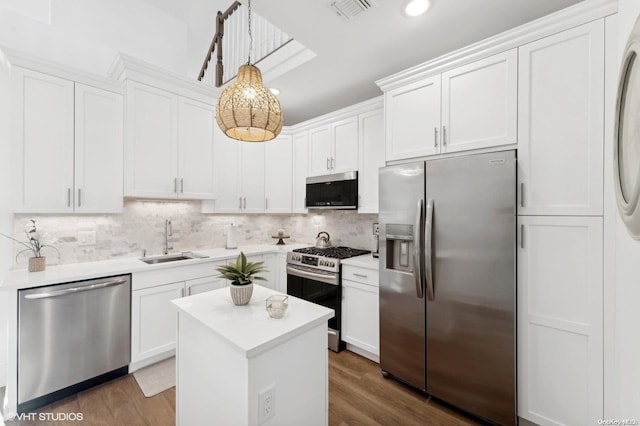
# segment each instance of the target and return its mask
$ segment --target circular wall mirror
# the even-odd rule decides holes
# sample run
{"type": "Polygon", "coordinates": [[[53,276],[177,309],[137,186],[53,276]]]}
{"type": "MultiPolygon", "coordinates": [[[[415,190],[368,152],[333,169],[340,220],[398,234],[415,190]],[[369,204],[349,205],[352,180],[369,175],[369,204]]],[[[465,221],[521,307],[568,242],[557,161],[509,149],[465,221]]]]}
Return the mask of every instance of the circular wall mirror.
{"type": "Polygon", "coordinates": [[[631,235],[636,239],[640,239],[640,17],[636,22],[624,52],[618,87],[614,141],[614,167],[617,204],[621,216],[631,235]]]}

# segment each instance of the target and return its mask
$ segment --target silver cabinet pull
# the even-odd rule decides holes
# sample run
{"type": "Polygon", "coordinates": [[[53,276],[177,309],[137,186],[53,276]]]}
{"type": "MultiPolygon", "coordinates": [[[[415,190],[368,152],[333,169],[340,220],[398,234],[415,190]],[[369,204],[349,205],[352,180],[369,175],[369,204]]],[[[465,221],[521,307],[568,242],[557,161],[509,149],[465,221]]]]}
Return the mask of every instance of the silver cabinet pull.
{"type": "Polygon", "coordinates": [[[442,128],[443,128],[442,132],[443,145],[446,146],[447,144],[447,131],[446,126],[443,125],[442,128]]]}
{"type": "Polygon", "coordinates": [[[354,276],[358,277],[365,278],[365,279],[369,277],[368,276],[364,274],[357,273],[353,273],[354,276]]]}
{"type": "Polygon", "coordinates": [[[81,205],[81,199],[82,201],[81,194],[81,188],[79,188],[78,191],[78,207],[82,206],[81,205]]]}
{"type": "Polygon", "coordinates": [[[70,207],[71,207],[71,188],[68,188],[67,193],[67,206],[70,207]]]}
{"type": "Polygon", "coordinates": [[[525,207],[525,186],[524,182],[521,183],[520,194],[520,203],[521,207],[525,207]]]}
{"type": "Polygon", "coordinates": [[[180,192],[183,193],[184,193],[184,179],[182,178],[180,178],[180,192]]]}
{"type": "Polygon", "coordinates": [[[331,169],[335,169],[335,158],[332,157],[331,160],[331,169]]]}
{"type": "Polygon", "coordinates": [[[326,168],[328,171],[330,167],[329,164],[329,157],[327,157],[326,160],[326,168]]]}
{"type": "Polygon", "coordinates": [[[239,209],[242,209],[242,197],[239,197],[239,209]]]}
{"type": "Polygon", "coordinates": [[[438,130],[435,126],[434,128],[434,147],[437,147],[438,145],[438,130]]]}
{"type": "Polygon", "coordinates": [[[185,289],[183,288],[179,289],[181,290],[181,297],[185,297],[185,289]]]}
{"type": "Polygon", "coordinates": [[[268,210],[268,198],[265,198],[265,210],[268,210]]]}
{"type": "Polygon", "coordinates": [[[174,193],[177,193],[178,191],[178,178],[176,178],[178,177],[174,178],[174,193]]]}
{"type": "Polygon", "coordinates": [[[246,197],[244,197],[243,202],[243,208],[246,209],[246,197]]]}
{"type": "Polygon", "coordinates": [[[525,247],[525,226],[522,224],[521,223],[520,230],[520,246],[523,250],[525,247]]]}
{"type": "Polygon", "coordinates": [[[416,219],[414,225],[414,233],[413,237],[414,249],[414,256],[413,260],[414,264],[414,277],[417,297],[421,299],[423,298],[422,278],[422,248],[420,243],[421,231],[423,224],[423,201],[421,198],[417,203],[416,219]]]}

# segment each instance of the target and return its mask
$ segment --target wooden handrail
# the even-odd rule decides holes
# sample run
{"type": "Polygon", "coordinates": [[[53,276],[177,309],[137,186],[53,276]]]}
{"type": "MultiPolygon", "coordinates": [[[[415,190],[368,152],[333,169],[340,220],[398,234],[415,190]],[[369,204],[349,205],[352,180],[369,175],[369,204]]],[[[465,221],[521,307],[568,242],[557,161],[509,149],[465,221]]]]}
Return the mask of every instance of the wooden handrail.
{"type": "Polygon", "coordinates": [[[224,21],[228,19],[242,3],[235,1],[224,13],[218,10],[216,17],[216,31],[211,43],[197,80],[202,81],[214,51],[217,46],[216,69],[216,87],[222,86],[223,74],[222,49],[222,39],[224,35],[224,21]]]}

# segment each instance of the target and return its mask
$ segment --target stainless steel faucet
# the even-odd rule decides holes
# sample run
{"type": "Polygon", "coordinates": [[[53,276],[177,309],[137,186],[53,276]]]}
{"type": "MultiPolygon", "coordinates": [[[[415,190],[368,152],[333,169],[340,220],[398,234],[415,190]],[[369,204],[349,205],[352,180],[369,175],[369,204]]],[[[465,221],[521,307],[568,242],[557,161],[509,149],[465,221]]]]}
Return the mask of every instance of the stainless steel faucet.
{"type": "Polygon", "coordinates": [[[165,219],[165,230],[164,251],[164,255],[168,254],[169,250],[173,250],[173,246],[169,246],[169,242],[168,238],[169,236],[173,236],[171,220],[167,219],[166,221],[165,219]]]}

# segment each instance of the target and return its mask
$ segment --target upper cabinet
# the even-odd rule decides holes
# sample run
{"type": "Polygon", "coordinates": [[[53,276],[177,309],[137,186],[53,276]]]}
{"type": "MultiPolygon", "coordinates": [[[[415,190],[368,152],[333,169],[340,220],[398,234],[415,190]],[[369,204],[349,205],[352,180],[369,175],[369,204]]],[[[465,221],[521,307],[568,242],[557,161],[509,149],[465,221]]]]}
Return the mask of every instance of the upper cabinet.
{"type": "Polygon", "coordinates": [[[385,92],[386,122],[386,160],[390,161],[513,144],[517,144],[517,50],[514,49],[423,79],[385,92]]]}
{"type": "Polygon", "coordinates": [[[309,164],[309,139],[307,130],[293,134],[293,169],[292,212],[297,213],[307,213],[306,204],[306,177],[308,176],[309,164]]]}
{"type": "Polygon", "coordinates": [[[179,96],[173,93],[144,84],[127,80],[127,112],[125,197],[204,199],[213,198],[213,146],[214,106],[179,96]]]}
{"type": "Polygon", "coordinates": [[[292,182],[293,168],[292,135],[280,134],[277,138],[266,143],[265,150],[265,212],[270,213],[291,213],[292,209],[292,193],[293,187],[292,182]]]}
{"type": "Polygon", "coordinates": [[[603,211],[604,42],[604,24],[601,19],[522,46],[519,50],[519,80],[518,125],[519,151],[518,155],[519,203],[518,213],[522,215],[601,215],[603,211]]]}
{"type": "Polygon", "coordinates": [[[12,158],[14,182],[14,211],[24,213],[106,213],[122,211],[122,201],[123,99],[122,94],[78,83],[71,80],[14,66],[12,70],[12,95],[13,115],[12,158]]]}
{"type": "Polygon", "coordinates": [[[359,195],[358,206],[359,213],[378,213],[378,180],[379,168],[385,166],[384,149],[384,113],[383,108],[365,113],[359,115],[359,143],[360,163],[358,179],[358,191],[359,195]]]}
{"type": "Polygon", "coordinates": [[[309,130],[309,163],[310,165],[309,176],[314,176],[358,170],[358,118],[355,116],[338,121],[328,123],[309,130]]]}

